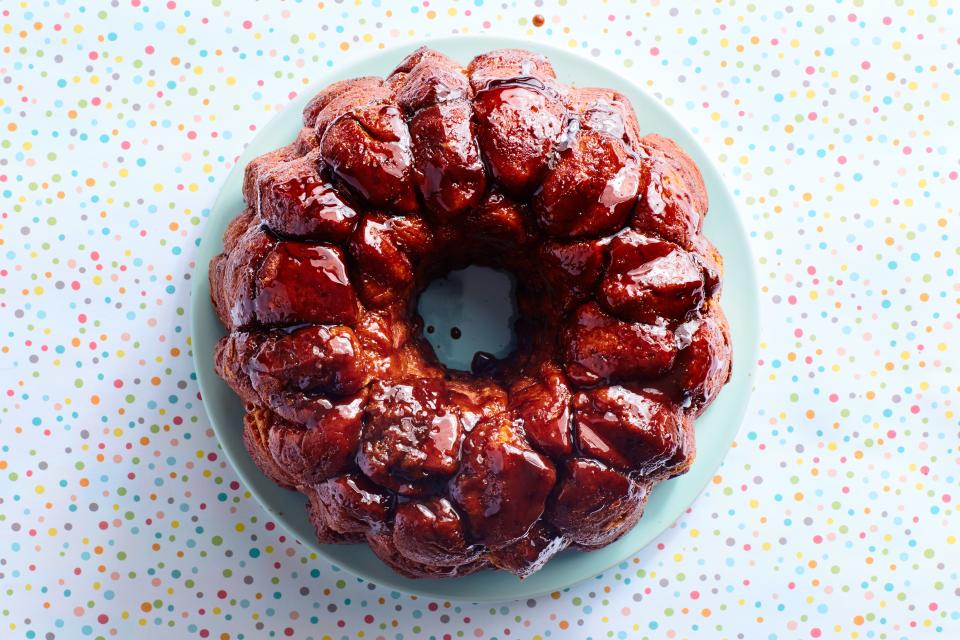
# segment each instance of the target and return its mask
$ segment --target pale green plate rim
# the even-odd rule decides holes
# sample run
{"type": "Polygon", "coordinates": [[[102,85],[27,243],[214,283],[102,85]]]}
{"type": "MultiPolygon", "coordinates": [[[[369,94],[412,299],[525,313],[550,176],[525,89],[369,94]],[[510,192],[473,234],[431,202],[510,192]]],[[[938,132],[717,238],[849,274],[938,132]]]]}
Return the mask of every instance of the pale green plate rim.
{"type": "Polygon", "coordinates": [[[568,551],[554,558],[540,571],[524,581],[504,572],[484,571],[467,577],[441,580],[411,580],[398,575],[377,559],[365,545],[319,545],[303,509],[304,497],[276,486],[258,471],[247,454],[241,439],[242,406],[239,400],[213,371],[213,346],[224,332],[209,303],[208,261],[222,249],[221,237],[227,223],[242,210],[241,188],[243,168],[250,158],[292,141],[300,127],[300,114],[306,101],[321,87],[335,80],[364,75],[385,75],[407,54],[422,43],[410,43],[341,65],[297,97],[254,136],[225,181],[211,211],[199,249],[191,296],[191,329],[194,362],[203,403],[227,459],[256,499],[292,536],[332,564],[366,580],[407,593],[442,600],[496,602],[532,597],[558,590],[595,577],[638,552],[674,523],[704,489],[732,444],[746,410],[752,388],[757,355],[758,301],[752,254],[736,205],[714,163],[695,139],[667,109],[631,81],[575,53],[532,41],[490,36],[456,36],[423,42],[464,63],[480,52],[503,47],[523,48],[549,55],[561,81],[587,86],[614,87],[633,101],[643,131],[660,133],[676,140],[701,167],[711,204],[704,228],[725,259],[723,306],[730,323],[734,352],[733,377],[707,412],[696,423],[698,457],[687,474],[656,486],[640,524],[620,540],[600,550],[587,553],[568,551]]]}

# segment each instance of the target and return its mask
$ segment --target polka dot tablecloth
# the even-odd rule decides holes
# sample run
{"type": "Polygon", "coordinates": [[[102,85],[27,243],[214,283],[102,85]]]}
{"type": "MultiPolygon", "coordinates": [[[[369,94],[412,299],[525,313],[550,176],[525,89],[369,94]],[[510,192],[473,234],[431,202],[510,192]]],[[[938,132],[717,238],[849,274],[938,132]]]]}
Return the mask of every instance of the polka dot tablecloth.
{"type": "Polygon", "coordinates": [[[0,638],[352,638],[747,638],[960,638],[958,387],[960,140],[960,18],[954,2],[907,1],[549,3],[332,1],[253,4],[216,0],[6,1],[0,9],[0,638]],[[568,48],[632,77],[684,120],[724,171],[749,229],[761,291],[762,337],[754,399],[734,446],[705,492],[675,525],[634,558],[575,588],[524,601],[480,606],[416,598],[363,582],[312,555],[265,516],[222,456],[198,397],[187,319],[191,276],[210,205],[243,146],[276,112],[328,70],[376,49],[456,33],[511,35],[568,48]]]}

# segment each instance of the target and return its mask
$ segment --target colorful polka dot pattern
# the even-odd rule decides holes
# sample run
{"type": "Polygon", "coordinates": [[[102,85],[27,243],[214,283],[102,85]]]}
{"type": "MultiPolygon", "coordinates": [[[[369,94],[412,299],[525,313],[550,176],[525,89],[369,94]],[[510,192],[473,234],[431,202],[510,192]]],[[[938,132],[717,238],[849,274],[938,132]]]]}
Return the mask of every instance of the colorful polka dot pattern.
{"type": "Polygon", "coordinates": [[[13,0],[0,5],[0,433],[0,637],[9,638],[519,638],[960,638],[958,519],[958,255],[960,18],[954,3],[863,0],[790,4],[741,2],[534,3],[373,1],[278,3],[128,0],[94,3],[13,0]],[[481,32],[518,36],[578,51],[636,79],[690,125],[729,178],[750,231],[761,286],[763,331],[755,398],[733,450],[707,490],[680,521],[635,558],[578,587],[533,600],[483,607],[418,599],[363,582],[315,558],[269,520],[224,461],[198,398],[187,322],[190,276],[208,208],[244,143],[285,103],[349,57],[436,35],[481,32]]]}

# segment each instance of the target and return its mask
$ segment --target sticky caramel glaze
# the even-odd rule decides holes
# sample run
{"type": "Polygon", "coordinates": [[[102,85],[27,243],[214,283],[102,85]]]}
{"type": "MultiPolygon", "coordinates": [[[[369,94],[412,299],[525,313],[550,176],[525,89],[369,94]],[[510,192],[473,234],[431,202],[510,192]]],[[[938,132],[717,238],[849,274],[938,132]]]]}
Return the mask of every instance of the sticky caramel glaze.
{"type": "Polygon", "coordinates": [[[557,81],[547,58],[514,49],[478,55],[466,68],[432,50],[411,53],[387,79],[369,77],[333,83],[309,102],[297,140],[247,164],[243,190],[248,207],[226,229],[223,252],[209,265],[213,304],[229,334],[217,345],[216,369],[247,405],[243,438],[253,460],[273,482],[305,493],[318,540],[327,543],[367,542],[376,554],[401,574],[414,577],[458,576],[491,566],[527,577],[565,547],[598,548],[622,536],[639,520],[652,484],[687,470],[695,453],[693,420],[709,405],[730,375],[729,333],[719,302],[722,259],[700,231],[708,203],[699,171],[674,142],[656,135],[642,136],[628,99],[611,89],[569,88],[557,81]],[[517,275],[517,349],[503,360],[478,352],[470,372],[448,370],[425,340],[416,305],[419,293],[435,278],[473,263],[508,270],[517,275]]]}

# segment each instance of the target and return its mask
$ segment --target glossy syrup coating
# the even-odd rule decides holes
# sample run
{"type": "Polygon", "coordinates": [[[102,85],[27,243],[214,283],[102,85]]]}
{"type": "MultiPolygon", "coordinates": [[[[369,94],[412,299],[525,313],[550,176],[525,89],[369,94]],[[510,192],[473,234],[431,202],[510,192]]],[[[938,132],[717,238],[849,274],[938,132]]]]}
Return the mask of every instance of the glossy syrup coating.
{"type": "Polygon", "coordinates": [[[567,86],[559,82],[547,58],[517,49],[490,51],[463,65],[435,51],[421,48],[403,59],[389,76],[350,79],[328,85],[306,105],[301,132],[292,143],[248,163],[242,188],[247,208],[226,228],[223,252],[209,264],[212,305],[229,333],[216,345],[215,368],[246,404],[242,436],[252,459],[272,481],[303,493],[319,542],[366,543],[387,565],[408,577],[454,577],[491,567],[528,577],[565,548],[597,549],[626,534],[640,518],[653,485],[688,469],[695,455],[694,419],[708,407],[730,376],[730,335],[720,304],[722,258],[701,232],[708,201],[697,165],[671,140],[643,132],[627,98],[612,89],[567,86]],[[508,270],[517,275],[517,350],[502,360],[478,353],[471,373],[446,369],[425,341],[415,297],[434,278],[472,263],[508,270]]]}

